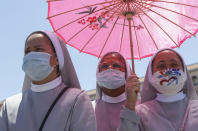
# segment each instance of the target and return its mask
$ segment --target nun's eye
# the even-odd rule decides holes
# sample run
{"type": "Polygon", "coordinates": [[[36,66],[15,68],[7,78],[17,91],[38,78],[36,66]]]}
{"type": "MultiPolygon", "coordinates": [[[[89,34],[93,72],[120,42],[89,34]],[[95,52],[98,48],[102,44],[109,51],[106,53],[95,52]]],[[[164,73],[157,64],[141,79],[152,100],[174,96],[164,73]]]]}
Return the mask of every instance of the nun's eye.
{"type": "Polygon", "coordinates": [[[157,69],[165,69],[166,67],[166,65],[165,64],[161,64],[157,66],[157,69]]]}
{"type": "Polygon", "coordinates": [[[172,68],[174,68],[178,67],[178,64],[177,63],[173,63],[169,66],[172,68]]]}
{"type": "Polygon", "coordinates": [[[44,51],[44,49],[42,48],[36,48],[35,52],[36,51],[44,51]]]}
{"type": "Polygon", "coordinates": [[[114,63],[113,66],[115,68],[121,68],[121,65],[120,65],[116,63],[114,63]]]}
{"type": "Polygon", "coordinates": [[[101,69],[106,69],[110,66],[107,64],[102,64],[101,67],[101,69]]]}

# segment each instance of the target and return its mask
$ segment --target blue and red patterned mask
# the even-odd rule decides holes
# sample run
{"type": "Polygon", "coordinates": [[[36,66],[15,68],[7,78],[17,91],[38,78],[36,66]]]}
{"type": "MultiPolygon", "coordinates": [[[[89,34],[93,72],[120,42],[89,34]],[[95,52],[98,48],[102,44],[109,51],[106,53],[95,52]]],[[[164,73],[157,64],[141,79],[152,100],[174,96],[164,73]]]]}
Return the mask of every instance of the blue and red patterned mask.
{"type": "Polygon", "coordinates": [[[167,96],[172,96],[176,94],[181,91],[185,83],[186,79],[186,74],[182,71],[184,70],[176,69],[167,69],[167,70],[155,72],[152,76],[151,80],[151,84],[154,86],[157,91],[167,96]]]}

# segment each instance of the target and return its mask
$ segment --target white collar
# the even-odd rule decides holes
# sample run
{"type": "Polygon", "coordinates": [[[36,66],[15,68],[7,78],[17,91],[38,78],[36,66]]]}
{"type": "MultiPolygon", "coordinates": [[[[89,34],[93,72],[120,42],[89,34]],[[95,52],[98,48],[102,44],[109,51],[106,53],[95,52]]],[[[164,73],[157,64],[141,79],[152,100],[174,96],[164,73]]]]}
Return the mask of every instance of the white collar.
{"type": "Polygon", "coordinates": [[[108,103],[118,103],[123,101],[127,99],[126,98],[125,92],[120,95],[121,96],[113,97],[109,96],[103,93],[102,94],[102,100],[108,103]]]}
{"type": "Polygon", "coordinates": [[[37,85],[32,83],[31,86],[31,90],[34,92],[44,92],[55,88],[58,87],[58,84],[59,86],[62,82],[62,77],[60,76],[55,79],[47,83],[41,85],[37,85]]]}
{"type": "Polygon", "coordinates": [[[157,101],[170,103],[173,102],[174,102],[184,99],[186,96],[187,95],[182,92],[180,92],[178,93],[173,96],[168,96],[161,94],[157,93],[157,97],[155,98],[157,101]]]}

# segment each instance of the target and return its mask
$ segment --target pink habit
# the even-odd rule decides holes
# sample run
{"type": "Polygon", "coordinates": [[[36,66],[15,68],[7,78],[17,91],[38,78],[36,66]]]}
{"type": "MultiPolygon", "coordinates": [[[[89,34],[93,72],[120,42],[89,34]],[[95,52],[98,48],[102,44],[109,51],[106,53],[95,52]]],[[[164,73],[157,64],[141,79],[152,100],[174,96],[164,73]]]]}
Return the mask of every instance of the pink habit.
{"type": "MultiPolygon", "coordinates": [[[[109,103],[102,100],[102,92],[101,88],[97,83],[96,90],[96,105],[95,110],[97,126],[97,131],[116,131],[120,124],[120,112],[125,104],[126,100],[124,100],[118,103],[109,103]]],[[[125,75],[129,76],[131,73],[131,71],[130,66],[126,60],[125,61],[127,70],[127,74],[125,75]]],[[[98,73],[98,68],[97,71],[98,73]]],[[[123,129],[122,131],[124,131],[123,129]]]]}

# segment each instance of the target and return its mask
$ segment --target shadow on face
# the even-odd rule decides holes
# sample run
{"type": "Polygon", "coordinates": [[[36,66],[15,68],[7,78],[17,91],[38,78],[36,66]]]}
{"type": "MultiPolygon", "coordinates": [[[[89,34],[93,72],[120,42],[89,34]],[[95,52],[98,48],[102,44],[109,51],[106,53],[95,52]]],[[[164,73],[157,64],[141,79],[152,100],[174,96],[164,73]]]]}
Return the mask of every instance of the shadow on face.
{"type": "Polygon", "coordinates": [[[111,53],[110,53],[104,56],[99,65],[99,72],[101,72],[109,69],[113,69],[118,70],[124,72],[126,72],[126,64],[124,58],[119,54],[115,52],[111,53]]]}
{"type": "Polygon", "coordinates": [[[162,71],[168,69],[179,69],[184,70],[183,64],[181,59],[180,56],[179,56],[174,52],[170,50],[164,50],[160,52],[159,52],[155,58],[154,59],[152,65],[152,74],[158,71],[162,71]]]}
{"type": "MultiPolygon", "coordinates": [[[[101,72],[109,69],[113,69],[118,70],[124,72],[125,72],[125,78],[126,76],[126,64],[124,59],[119,53],[115,52],[111,52],[111,53],[105,55],[99,64],[99,72],[101,72]]],[[[123,86],[121,87],[116,89],[112,89],[102,88],[102,90],[105,94],[109,96],[114,97],[121,95],[125,90],[125,86],[123,86]]]]}

